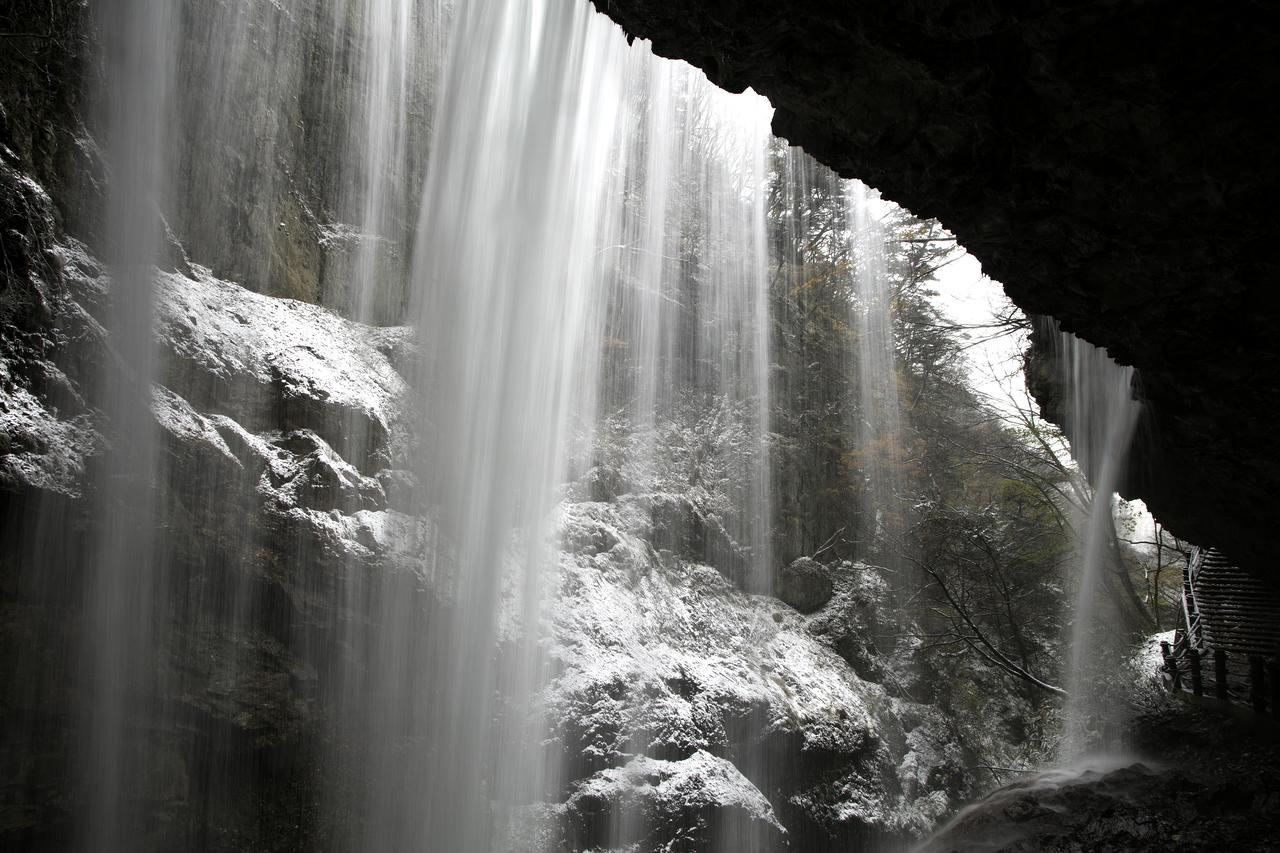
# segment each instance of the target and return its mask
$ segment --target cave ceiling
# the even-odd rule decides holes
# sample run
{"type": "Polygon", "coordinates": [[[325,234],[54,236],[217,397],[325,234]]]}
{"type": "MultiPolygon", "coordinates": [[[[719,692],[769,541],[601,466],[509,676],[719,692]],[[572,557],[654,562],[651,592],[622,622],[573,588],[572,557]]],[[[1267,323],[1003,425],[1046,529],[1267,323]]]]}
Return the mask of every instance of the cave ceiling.
{"type": "Polygon", "coordinates": [[[1270,4],[1180,4],[1094,0],[1080,3],[906,2],[827,0],[593,0],[632,36],[650,40],[657,54],[690,61],[727,90],[755,89],[775,105],[774,131],[848,178],[858,177],[917,214],[942,220],[1025,312],[1055,316],[1065,327],[1139,369],[1147,408],[1126,493],[1144,498],[1158,518],[1183,537],[1219,546],[1245,564],[1266,569],[1280,473],[1275,431],[1280,405],[1276,232],[1278,13],[1270,4]]]}

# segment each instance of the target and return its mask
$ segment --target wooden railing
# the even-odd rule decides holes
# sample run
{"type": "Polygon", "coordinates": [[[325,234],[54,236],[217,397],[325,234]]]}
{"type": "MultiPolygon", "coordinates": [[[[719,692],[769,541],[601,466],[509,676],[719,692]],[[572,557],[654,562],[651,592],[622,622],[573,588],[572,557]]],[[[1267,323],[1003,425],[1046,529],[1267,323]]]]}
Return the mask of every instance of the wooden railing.
{"type": "Polygon", "coordinates": [[[1176,630],[1173,642],[1161,642],[1164,682],[1170,690],[1187,692],[1197,697],[1210,696],[1223,702],[1252,707],[1257,712],[1280,717],[1280,647],[1275,640],[1274,619],[1280,616],[1280,603],[1250,581],[1218,552],[1196,548],[1183,569],[1183,604],[1184,626],[1176,630]],[[1207,624],[1206,613],[1212,618],[1207,624]]]}
{"type": "Polygon", "coordinates": [[[1193,551],[1191,556],[1184,566],[1183,573],[1183,603],[1184,617],[1192,647],[1199,648],[1203,646],[1203,628],[1201,615],[1195,593],[1195,582],[1203,565],[1205,551],[1197,547],[1193,551]]]}
{"type": "Polygon", "coordinates": [[[1206,696],[1206,682],[1211,683],[1213,698],[1236,704],[1248,704],[1257,713],[1280,717],[1280,661],[1259,656],[1237,656],[1232,660],[1224,649],[1212,649],[1208,656],[1211,660],[1211,678],[1207,679],[1206,653],[1191,645],[1185,632],[1178,629],[1173,643],[1166,641],[1160,643],[1163,660],[1162,675],[1166,687],[1172,691],[1186,691],[1197,697],[1206,696]],[[1241,677],[1241,672],[1247,672],[1247,677],[1241,677]]]}

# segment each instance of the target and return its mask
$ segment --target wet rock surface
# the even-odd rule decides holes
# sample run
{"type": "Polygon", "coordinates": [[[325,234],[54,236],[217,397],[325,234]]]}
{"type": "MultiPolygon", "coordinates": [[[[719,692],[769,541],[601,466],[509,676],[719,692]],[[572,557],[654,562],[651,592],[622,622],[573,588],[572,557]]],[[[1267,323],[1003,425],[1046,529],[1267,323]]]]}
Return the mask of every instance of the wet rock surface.
{"type": "Polygon", "coordinates": [[[1268,508],[1280,482],[1272,425],[1280,401],[1276,254],[1269,249],[1278,179],[1266,104],[1275,101],[1280,85],[1280,22],[1273,10],[1254,5],[1224,11],[1117,1],[1004,9],[984,2],[710,2],[597,0],[596,6],[634,36],[652,40],[656,53],[689,61],[731,91],[751,86],[775,105],[774,131],[846,176],[859,178],[919,215],[941,219],[1027,313],[1054,315],[1063,327],[1140,369],[1150,412],[1128,489],[1179,535],[1205,543],[1231,543],[1233,557],[1275,577],[1268,561],[1268,508]]]}
{"type": "Polygon", "coordinates": [[[1173,812],[1178,804],[1177,786],[1187,784],[1183,778],[1161,774],[1138,762],[1119,767],[1082,767],[1042,773],[998,791],[964,812],[940,834],[922,847],[920,853],[997,853],[1001,851],[1060,851],[1085,849],[1137,851],[1207,848],[1198,845],[1183,849],[1180,822],[1173,812]]]}

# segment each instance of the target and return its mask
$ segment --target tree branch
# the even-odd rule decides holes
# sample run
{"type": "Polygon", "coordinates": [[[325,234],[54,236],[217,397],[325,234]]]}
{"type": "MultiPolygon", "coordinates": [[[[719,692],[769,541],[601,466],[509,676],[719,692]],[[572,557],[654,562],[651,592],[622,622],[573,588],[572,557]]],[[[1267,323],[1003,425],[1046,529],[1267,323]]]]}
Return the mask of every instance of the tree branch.
{"type": "Polygon", "coordinates": [[[1064,698],[1069,694],[1061,688],[1043,681],[1016,663],[991,643],[963,606],[959,603],[938,572],[921,562],[913,560],[920,568],[932,577],[942,591],[955,613],[973,633],[973,637],[961,636],[972,649],[995,666],[1042,690],[1064,698]]]}

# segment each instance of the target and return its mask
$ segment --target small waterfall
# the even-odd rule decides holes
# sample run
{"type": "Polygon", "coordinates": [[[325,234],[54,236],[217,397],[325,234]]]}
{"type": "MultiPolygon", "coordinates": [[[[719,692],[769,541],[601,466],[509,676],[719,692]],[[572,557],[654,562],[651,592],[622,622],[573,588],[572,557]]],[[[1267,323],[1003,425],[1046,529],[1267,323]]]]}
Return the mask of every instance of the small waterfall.
{"type": "Polygon", "coordinates": [[[152,331],[154,266],[161,244],[162,228],[159,212],[166,176],[166,115],[173,46],[173,12],[168,7],[139,0],[111,0],[99,9],[104,43],[105,131],[112,178],[104,219],[104,248],[112,274],[114,290],[108,329],[111,358],[101,366],[100,393],[111,446],[98,473],[82,635],[89,688],[86,755],[88,802],[79,822],[77,845],[86,851],[125,851],[135,849],[137,806],[155,769],[146,758],[158,753],[138,743],[164,661],[158,653],[166,623],[165,581],[154,535],[155,483],[161,475],[151,405],[155,361],[152,331]]]}
{"type": "Polygon", "coordinates": [[[776,325],[785,332],[775,343],[779,382],[775,394],[778,410],[788,422],[778,425],[788,449],[779,455],[775,489],[780,519],[778,545],[782,554],[811,554],[826,545],[854,540],[861,493],[853,481],[858,437],[855,410],[857,363],[852,277],[854,262],[847,183],[800,150],[785,145],[773,155],[777,177],[773,190],[774,248],[772,262],[776,325]],[[841,490],[836,500],[828,500],[827,486],[838,477],[841,490]]]}
{"type": "MultiPolygon", "coordinates": [[[[444,613],[430,627],[426,661],[405,661],[427,693],[400,697],[406,706],[426,708],[421,728],[382,734],[422,740],[424,752],[409,755],[410,766],[377,768],[366,850],[405,849],[429,844],[449,851],[511,847],[504,839],[522,810],[556,788],[556,766],[542,751],[537,695],[546,676],[540,634],[546,596],[554,591],[555,553],[549,538],[557,487],[565,478],[570,416],[580,407],[579,389],[593,385],[593,365],[582,353],[596,315],[592,290],[598,276],[595,232],[601,217],[602,189],[620,96],[621,41],[604,20],[575,3],[480,2],[457,7],[413,267],[417,320],[427,361],[424,386],[427,452],[422,473],[428,510],[438,530],[428,581],[448,599],[444,613]]],[[[380,629],[391,634],[411,626],[392,623],[380,629]]]]}
{"type": "Polygon", "coordinates": [[[319,302],[353,317],[379,324],[404,322],[409,257],[429,148],[430,119],[443,53],[442,31],[448,21],[445,0],[414,4],[404,0],[329,0],[307,4],[220,2],[185,4],[181,34],[188,49],[180,58],[177,79],[179,96],[173,121],[179,135],[172,210],[173,226],[191,255],[218,274],[262,292],[319,302]]]}
{"type": "Polygon", "coordinates": [[[857,338],[857,371],[860,403],[856,433],[864,480],[862,509],[864,529],[861,536],[866,556],[889,565],[895,562],[892,556],[901,550],[903,533],[899,476],[901,417],[895,367],[896,359],[893,340],[893,311],[885,249],[886,232],[879,222],[885,208],[877,193],[859,181],[847,181],[845,189],[852,223],[855,258],[853,323],[857,338]]]}
{"type": "Polygon", "coordinates": [[[1051,341],[1064,395],[1062,402],[1074,458],[1091,482],[1092,494],[1088,514],[1077,526],[1080,571],[1070,641],[1062,758],[1076,759],[1091,751],[1108,751],[1118,746],[1111,731],[1118,720],[1104,688],[1116,660],[1122,659],[1125,638],[1118,635],[1114,619],[1107,619],[1107,573],[1117,570],[1114,548],[1114,495],[1122,484],[1128,451],[1142,406],[1134,397],[1135,371],[1112,360],[1105,351],[1058,329],[1054,321],[1041,321],[1041,332],[1051,341]]]}
{"type": "Polygon", "coordinates": [[[849,497],[842,514],[827,518],[820,504],[806,505],[802,483],[788,497],[816,529],[810,536],[787,530],[802,552],[849,541],[856,541],[856,557],[893,567],[903,545],[902,492],[902,417],[897,384],[892,282],[886,249],[888,234],[882,221],[894,208],[875,191],[856,180],[843,180],[802,153],[789,148],[782,154],[777,202],[783,224],[778,272],[789,288],[779,301],[786,327],[802,330],[783,345],[795,351],[790,383],[791,405],[808,413],[802,432],[822,434],[834,457],[806,462],[821,472],[836,468],[849,497]],[[812,407],[819,400],[838,401],[839,409],[830,423],[812,407]]]}
{"type": "Polygon", "coordinates": [[[389,251],[384,246],[406,230],[403,221],[395,221],[409,210],[409,157],[407,153],[410,97],[415,78],[416,47],[415,4],[408,1],[365,0],[357,14],[363,24],[359,46],[363,60],[357,64],[356,105],[363,109],[351,128],[361,132],[351,145],[354,156],[348,157],[364,166],[349,207],[359,209],[359,235],[350,277],[350,299],[344,313],[363,322],[398,322],[404,310],[400,304],[386,304],[395,294],[377,286],[381,277],[397,280],[403,276],[403,263],[394,263],[408,253],[402,244],[389,251]]]}

